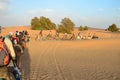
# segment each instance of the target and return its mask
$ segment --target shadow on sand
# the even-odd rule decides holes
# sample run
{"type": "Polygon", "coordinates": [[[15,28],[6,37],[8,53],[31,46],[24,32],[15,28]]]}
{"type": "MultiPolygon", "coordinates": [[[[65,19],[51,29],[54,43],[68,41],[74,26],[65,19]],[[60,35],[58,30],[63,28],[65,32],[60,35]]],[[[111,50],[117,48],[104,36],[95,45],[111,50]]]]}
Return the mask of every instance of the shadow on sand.
{"type": "Polygon", "coordinates": [[[30,62],[31,62],[28,48],[27,47],[24,51],[24,53],[21,58],[21,62],[22,74],[22,79],[25,80],[29,80],[30,74],[30,62]]]}

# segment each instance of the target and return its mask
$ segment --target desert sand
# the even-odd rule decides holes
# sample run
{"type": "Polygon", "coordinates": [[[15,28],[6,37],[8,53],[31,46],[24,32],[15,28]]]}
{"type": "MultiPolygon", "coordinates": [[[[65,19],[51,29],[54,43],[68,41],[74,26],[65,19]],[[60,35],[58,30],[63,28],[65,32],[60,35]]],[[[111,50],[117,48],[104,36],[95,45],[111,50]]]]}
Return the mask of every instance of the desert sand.
{"type": "MultiPolygon", "coordinates": [[[[55,40],[43,41],[35,41],[35,35],[39,33],[39,30],[36,31],[32,30],[31,31],[29,27],[14,27],[10,28],[7,28],[3,29],[2,34],[3,35],[5,35],[10,32],[15,32],[15,30],[28,30],[29,33],[31,37],[31,39],[29,43],[27,43],[27,47],[24,54],[23,53],[21,62],[22,68],[22,74],[23,80],[120,80],[120,33],[113,33],[102,30],[89,30],[85,32],[87,33],[91,32],[92,33],[96,33],[97,36],[99,36],[99,39],[89,40],[77,40],[67,41],[69,40],[64,41],[60,40],[56,41],[55,40]]],[[[44,32],[47,34],[47,31],[44,32]]]]}

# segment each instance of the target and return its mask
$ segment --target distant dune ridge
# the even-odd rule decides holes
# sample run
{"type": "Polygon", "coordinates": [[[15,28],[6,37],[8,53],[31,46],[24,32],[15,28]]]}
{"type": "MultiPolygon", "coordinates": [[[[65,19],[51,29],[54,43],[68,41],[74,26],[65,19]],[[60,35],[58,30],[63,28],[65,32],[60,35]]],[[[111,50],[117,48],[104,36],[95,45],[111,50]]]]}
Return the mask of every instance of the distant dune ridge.
{"type": "MultiPolygon", "coordinates": [[[[81,33],[85,33],[86,34],[91,33],[95,33],[99,38],[100,39],[90,40],[81,40],[61,41],[62,40],[54,41],[56,40],[52,41],[48,40],[49,41],[35,41],[35,35],[39,33],[39,30],[31,30],[30,27],[8,27],[10,28],[5,27],[2,31],[2,35],[5,35],[9,33],[10,32],[14,32],[17,30],[19,31],[26,30],[28,31],[31,37],[31,39],[29,43],[27,43],[27,50],[24,52],[26,52],[22,57],[22,67],[23,73],[22,75],[24,80],[120,80],[120,33],[114,33],[99,29],[91,29],[87,31],[81,31],[81,33]]],[[[48,34],[49,30],[45,30],[47,31],[43,31],[43,34],[48,34]]],[[[79,30],[75,29],[74,31],[77,35],[78,31],[79,30]]],[[[54,30],[50,30],[53,31],[51,32],[55,34],[55,32],[54,30]]]]}

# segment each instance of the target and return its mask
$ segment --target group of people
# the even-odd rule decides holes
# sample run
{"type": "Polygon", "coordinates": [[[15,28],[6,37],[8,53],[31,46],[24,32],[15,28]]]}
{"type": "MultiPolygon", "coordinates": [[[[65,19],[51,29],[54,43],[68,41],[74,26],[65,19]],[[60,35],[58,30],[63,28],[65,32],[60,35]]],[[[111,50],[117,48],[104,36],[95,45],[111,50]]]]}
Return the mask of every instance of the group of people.
{"type": "MultiPolygon", "coordinates": [[[[21,55],[24,54],[24,51],[26,47],[26,42],[27,42],[31,41],[28,39],[31,38],[27,35],[29,35],[27,31],[21,31],[23,32],[19,31],[14,32],[16,33],[10,32],[8,32],[10,33],[5,36],[0,35],[2,36],[0,36],[0,41],[2,41],[6,47],[2,49],[5,49],[5,52],[9,53],[10,58],[9,59],[9,63],[11,59],[13,62],[14,64],[15,62],[17,66],[20,70],[20,64],[21,66],[20,62],[21,64],[21,55]]],[[[6,66],[10,64],[8,63],[7,65],[3,66],[0,65],[0,69],[2,67],[8,67],[6,66]]],[[[0,56],[4,53],[0,52],[0,56]]],[[[0,61],[1,63],[1,59],[0,61]]]]}
{"type": "Polygon", "coordinates": [[[9,35],[6,36],[7,38],[8,36],[11,41],[15,52],[16,57],[15,60],[18,67],[19,69],[20,67],[20,62],[21,54],[25,53],[24,52],[25,47],[26,49],[26,42],[30,40],[27,38],[28,36],[27,37],[28,33],[27,31],[21,31],[23,32],[16,31],[16,33],[14,33],[10,32],[9,35]]]}

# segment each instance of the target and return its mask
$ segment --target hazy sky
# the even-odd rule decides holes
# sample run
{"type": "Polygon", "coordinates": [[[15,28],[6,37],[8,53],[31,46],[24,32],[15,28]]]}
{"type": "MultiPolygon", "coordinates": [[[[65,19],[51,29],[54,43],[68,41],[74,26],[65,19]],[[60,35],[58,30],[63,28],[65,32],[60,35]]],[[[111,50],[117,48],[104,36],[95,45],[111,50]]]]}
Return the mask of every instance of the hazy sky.
{"type": "Polygon", "coordinates": [[[44,16],[51,19],[51,21],[57,24],[59,24],[64,17],[68,17],[74,22],[76,26],[80,26],[80,25],[84,26],[86,25],[90,27],[102,28],[106,28],[110,25],[114,23],[119,27],[120,27],[120,0],[0,0],[0,25],[3,26],[12,26],[19,25],[17,26],[26,25],[30,25],[31,19],[35,17],[35,16],[37,17],[44,16]]]}

